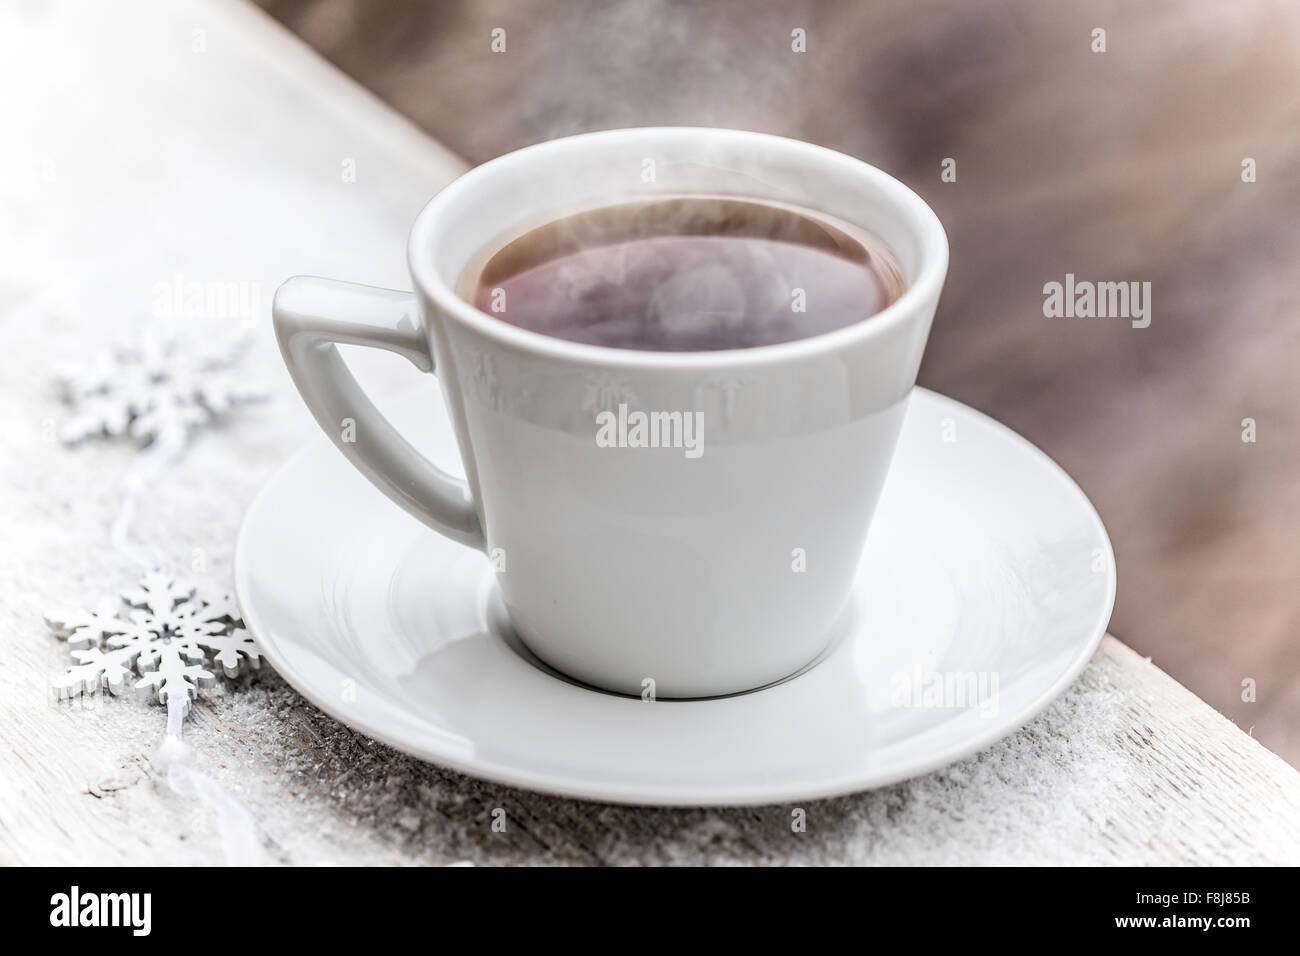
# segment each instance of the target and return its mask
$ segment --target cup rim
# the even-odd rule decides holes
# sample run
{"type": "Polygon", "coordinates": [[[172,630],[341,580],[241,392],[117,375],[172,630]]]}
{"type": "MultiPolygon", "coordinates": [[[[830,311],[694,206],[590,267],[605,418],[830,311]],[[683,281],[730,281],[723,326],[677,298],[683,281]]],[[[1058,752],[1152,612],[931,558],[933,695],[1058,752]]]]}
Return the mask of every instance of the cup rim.
{"type": "Polygon", "coordinates": [[[531,354],[593,366],[627,368],[739,368],[829,353],[889,335],[896,327],[915,319],[927,302],[936,302],[946,274],[949,250],[947,236],[936,214],[919,195],[891,175],[853,156],[799,140],[752,131],[709,127],[675,126],[607,129],[549,140],[507,153],[469,170],[442,189],[423,208],[411,229],[407,248],[408,268],[415,284],[441,312],[498,343],[531,354]],[[774,146],[806,152],[811,162],[852,166],[868,187],[884,193],[907,215],[920,243],[921,268],[900,297],[884,309],[844,327],[787,342],[733,349],[675,352],[626,349],[569,341],[512,325],[490,316],[460,297],[433,265],[442,208],[507,167],[528,161],[537,154],[634,136],[706,138],[755,149],[774,146]]]}

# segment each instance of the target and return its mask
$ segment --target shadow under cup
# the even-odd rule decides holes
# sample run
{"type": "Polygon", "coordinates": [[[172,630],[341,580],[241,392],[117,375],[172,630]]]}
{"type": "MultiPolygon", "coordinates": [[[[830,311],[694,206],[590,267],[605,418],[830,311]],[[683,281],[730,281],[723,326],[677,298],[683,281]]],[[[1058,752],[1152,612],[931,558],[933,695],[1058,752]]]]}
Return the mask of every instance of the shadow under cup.
{"type": "Polygon", "coordinates": [[[716,696],[762,687],[802,669],[824,649],[849,598],[875,504],[885,479],[946,270],[947,246],[941,225],[920,198],[886,174],[850,157],[797,141],[740,131],[676,128],[617,130],[557,140],[504,156],[466,174],[429,203],[412,231],[408,257],[425,326],[501,598],[520,639],[546,664],[582,682],[622,693],[669,698],[716,696]],[[456,294],[457,283],[481,251],[574,211],[640,199],[698,194],[803,206],[878,235],[896,255],[907,290],[883,310],[834,331],[777,345],[698,352],[648,352],[571,342],[518,328],[477,310],[456,294]]]}

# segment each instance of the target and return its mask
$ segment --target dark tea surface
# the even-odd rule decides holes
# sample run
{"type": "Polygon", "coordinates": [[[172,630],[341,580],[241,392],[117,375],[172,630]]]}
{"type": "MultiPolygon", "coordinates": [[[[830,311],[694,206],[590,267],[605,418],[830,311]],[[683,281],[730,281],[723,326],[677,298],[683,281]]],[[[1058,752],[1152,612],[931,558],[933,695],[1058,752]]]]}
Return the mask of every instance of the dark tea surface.
{"type": "Polygon", "coordinates": [[[796,340],[827,332],[867,319],[893,302],[903,291],[902,271],[891,251],[875,236],[816,213],[784,205],[725,198],[691,197],[628,202],[583,212],[538,227],[509,242],[467,269],[457,290],[483,312],[512,325],[561,339],[616,348],[658,351],[699,351],[753,347],[796,340]]]}

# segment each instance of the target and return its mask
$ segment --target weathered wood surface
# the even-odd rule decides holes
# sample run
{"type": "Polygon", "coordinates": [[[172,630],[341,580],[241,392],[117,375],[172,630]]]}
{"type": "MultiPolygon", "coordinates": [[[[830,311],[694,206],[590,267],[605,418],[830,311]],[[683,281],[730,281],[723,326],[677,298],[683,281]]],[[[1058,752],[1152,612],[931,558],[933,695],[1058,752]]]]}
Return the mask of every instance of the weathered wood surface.
{"type": "MultiPolygon", "coordinates": [[[[0,152],[0,215],[7,225],[0,237],[0,337],[6,360],[0,393],[7,415],[0,498],[0,863],[220,863],[220,837],[210,812],[172,793],[148,761],[164,729],[163,709],[131,698],[52,703],[47,684],[67,656],[40,621],[46,607],[91,602],[132,582],[136,569],[109,546],[108,533],[134,450],[121,444],[91,444],[69,452],[45,438],[61,411],[49,383],[50,363],[119,342],[149,310],[153,285],[174,279],[261,284],[250,373],[272,386],[271,401],[200,437],[145,499],[135,530],[173,566],[194,567],[203,587],[228,588],[234,536],[242,510],[265,478],[314,427],[284,375],[264,320],[275,282],[293,272],[312,272],[401,287],[405,230],[424,199],[464,167],[248,7],[196,1],[157,3],[155,15],[123,22],[105,5],[57,3],[0,12],[0,79],[24,96],[5,98],[4,125],[18,145],[0,152]],[[356,160],[356,183],[340,176],[345,159],[356,160]],[[205,52],[193,52],[194,30],[204,30],[205,52]]],[[[898,786],[806,806],[807,831],[791,832],[791,806],[728,810],[660,810],[594,805],[484,784],[406,757],[340,726],[300,697],[268,668],[199,700],[185,726],[197,765],[243,802],[260,822],[267,863],[998,863],[1300,863],[1300,775],[1149,663],[1109,637],[1078,683],[1039,719],[978,757],[898,786]],[[490,827],[495,808],[506,810],[506,832],[490,827]]],[[[372,389],[390,395],[409,387],[415,374],[383,356],[358,354],[359,373],[372,389]]],[[[202,335],[210,318],[184,327],[202,335]]]]}

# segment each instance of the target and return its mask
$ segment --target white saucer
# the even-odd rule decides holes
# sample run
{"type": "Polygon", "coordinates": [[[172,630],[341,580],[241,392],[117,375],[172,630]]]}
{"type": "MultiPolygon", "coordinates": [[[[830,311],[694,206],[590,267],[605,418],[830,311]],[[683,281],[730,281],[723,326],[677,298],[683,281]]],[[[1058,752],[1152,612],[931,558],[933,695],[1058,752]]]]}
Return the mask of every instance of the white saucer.
{"type": "MultiPolygon", "coordinates": [[[[1117,581],[1110,543],[1095,510],[1071,479],[1044,454],[1005,427],[952,400],[917,388],[869,539],[846,632],[814,665],[778,685],[724,699],[648,702],[589,689],[553,674],[518,643],[499,608],[487,559],[424,528],[381,495],[322,437],[281,469],[257,496],[242,523],[235,560],[236,590],[245,620],[274,668],[303,695],[344,724],[413,755],[487,780],[574,797],[646,805],[736,805],[806,800],[876,787],[929,771],[990,745],[1039,713],[1067,687],[1090,659],[1109,621],[1117,581]],[[935,691],[943,676],[951,683],[946,696],[935,691]],[[955,681],[975,693],[963,700],[955,681]]],[[[439,465],[460,472],[450,423],[428,418],[429,388],[387,405],[396,425],[439,465]]]]}

